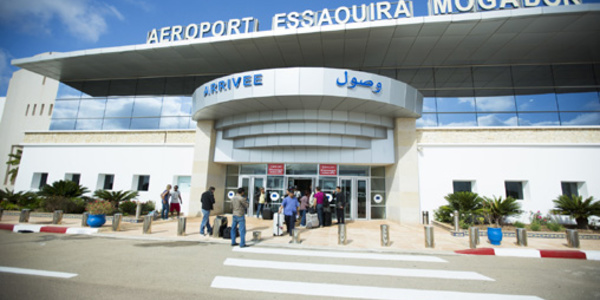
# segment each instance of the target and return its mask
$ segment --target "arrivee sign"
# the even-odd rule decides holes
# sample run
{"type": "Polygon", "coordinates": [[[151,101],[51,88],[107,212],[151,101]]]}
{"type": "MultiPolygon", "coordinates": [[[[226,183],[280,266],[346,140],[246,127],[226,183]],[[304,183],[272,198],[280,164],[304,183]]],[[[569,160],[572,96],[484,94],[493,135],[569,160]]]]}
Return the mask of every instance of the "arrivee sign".
{"type": "Polygon", "coordinates": [[[284,164],[268,164],[268,175],[284,175],[284,164]]]}

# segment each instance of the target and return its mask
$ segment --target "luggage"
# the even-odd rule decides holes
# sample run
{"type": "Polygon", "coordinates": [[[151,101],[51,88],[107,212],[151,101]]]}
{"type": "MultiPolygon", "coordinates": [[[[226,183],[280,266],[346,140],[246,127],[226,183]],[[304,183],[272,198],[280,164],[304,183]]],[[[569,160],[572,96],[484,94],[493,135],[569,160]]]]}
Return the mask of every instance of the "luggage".
{"type": "Polygon", "coordinates": [[[262,211],[262,216],[264,220],[272,220],[273,218],[273,212],[270,207],[264,207],[262,211]]]}
{"type": "MultiPolygon", "coordinates": [[[[222,231],[222,237],[225,239],[231,239],[231,227],[225,227],[222,231]]],[[[236,238],[240,236],[239,228],[236,228],[236,238]]]]}
{"type": "Polygon", "coordinates": [[[323,214],[323,226],[331,226],[332,224],[332,215],[331,211],[324,211],[323,214]]]}
{"type": "Polygon", "coordinates": [[[320,223],[319,225],[318,214],[316,213],[307,213],[306,216],[306,228],[310,229],[313,228],[319,227],[320,223]]]}
{"type": "Polygon", "coordinates": [[[274,213],[273,218],[273,236],[280,236],[284,234],[284,232],[285,232],[283,227],[284,223],[284,214],[274,213]]]}
{"type": "Polygon", "coordinates": [[[222,234],[225,228],[227,228],[228,222],[227,217],[223,216],[217,216],[214,221],[213,228],[212,236],[215,237],[220,237],[224,236],[222,234]]]}

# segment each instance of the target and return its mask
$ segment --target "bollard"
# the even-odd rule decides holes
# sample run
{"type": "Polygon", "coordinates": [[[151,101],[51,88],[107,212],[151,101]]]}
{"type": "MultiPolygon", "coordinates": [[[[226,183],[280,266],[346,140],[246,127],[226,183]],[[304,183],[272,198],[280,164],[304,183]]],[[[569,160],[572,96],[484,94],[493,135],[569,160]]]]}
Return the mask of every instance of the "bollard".
{"type": "Polygon", "coordinates": [[[294,228],[292,232],[293,233],[292,237],[292,241],[289,243],[297,244],[301,243],[300,238],[300,230],[298,228],[294,228]]]}
{"type": "Polygon", "coordinates": [[[4,209],[2,208],[0,208],[0,222],[2,219],[2,217],[4,209]]]}
{"type": "Polygon", "coordinates": [[[454,223],[454,230],[455,232],[459,231],[460,227],[459,229],[459,214],[457,210],[455,210],[454,213],[453,217],[454,223]]]}
{"type": "Polygon", "coordinates": [[[63,216],[63,211],[61,210],[55,210],[53,214],[53,219],[52,224],[60,224],[62,222],[63,216]]]}
{"type": "Polygon", "coordinates": [[[136,217],[134,218],[139,221],[141,217],[142,208],[142,204],[141,202],[137,202],[136,213],[136,217]]]}
{"type": "Polygon", "coordinates": [[[255,243],[260,241],[261,239],[261,231],[253,231],[253,242],[255,242],[255,243]]]}
{"type": "Polygon", "coordinates": [[[151,234],[152,220],[153,216],[149,215],[147,215],[142,218],[144,219],[143,226],[143,234],[151,234]]]}
{"type": "Polygon", "coordinates": [[[526,247],[528,246],[527,237],[527,230],[524,228],[517,228],[516,231],[517,245],[526,247]]]}
{"type": "Polygon", "coordinates": [[[81,226],[83,227],[90,226],[87,224],[87,220],[89,216],[89,212],[84,212],[82,215],[82,219],[81,226]]]}
{"type": "Polygon", "coordinates": [[[469,230],[469,244],[471,249],[476,249],[478,244],[479,244],[479,228],[475,227],[470,227],[469,230]]]}
{"type": "Polygon", "coordinates": [[[426,211],[422,214],[424,214],[423,217],[423,221],[424,225],[429,225],[429,213],[430,212],[426,211]]]}
{"type": "Polygon", "coordinates": [[[112,230],[115,231],[120,231],[121,229],[122,219],[122,215],[121,213],[117,213],[113,215],[112,222],[112,230]]]}
{"type": "Polygon", "coordinates": [[[185,236],[186,234],[186,228],[187,218],[185,217],[178,217],[177,235],[180,236],[185,236]]]}
{"type": "Polygon", "coordinates": [[[381,241],[381,246],[383,247],[387,247],[391,244],[389,232],[389,225],[385,224],[381,224],[383,225],[380,225],[381,241]]]}
{"type": "Polygon", "coordinates": [[[574,229],[567,229],[566,231],[567,245],[568,247],[573,248],[579,248],[580,246],[579,240],[578,231],[574,229]]]}
{"type": "Polygon", "coordinates": [[[30,211],[32,211],[29,209],[23,209],[21,212],[19,220],[19,223],[25,223],[29,222],[30,211]]]}
{"type": "Polygon", "coordinates": [[[435,247],[434,234],[434,227],[430,225],[426,226],[424,226],[425,236],[425,247],[428,248],[433,248],[435,247]]]}
{"type": "Polygon", "coordinates": [[[346,233],[346,224],[338,224],[338,244],[341,245],[345,245],[346,243],[347,238],[346,233]]]}

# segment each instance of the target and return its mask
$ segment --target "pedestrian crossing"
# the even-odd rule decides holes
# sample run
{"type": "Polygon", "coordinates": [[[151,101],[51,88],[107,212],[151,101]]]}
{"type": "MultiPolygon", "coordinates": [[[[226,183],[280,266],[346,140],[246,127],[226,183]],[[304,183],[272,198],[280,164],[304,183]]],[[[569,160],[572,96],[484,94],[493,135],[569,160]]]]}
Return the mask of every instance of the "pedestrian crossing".
{"type": "MultiPolygon", "coordinates": [[[[243,258],[229,257],[224,260],[223,265],[232,268],[239,268],[242,275],[254,270],[270,270],[293,271],[289,274],[297,274],[301,272],[307,274],[323,273],[328,274],[334,273],[343,274],[372,276],[393,277],[458,281],[489,282],[494,282],[494,279],[475,272],[440,269],[429,269],[365,266],[364,260],[411,262],[424,262],[438,264],[446,269],[447,261],[438,257],[422,255],[402,255],[358,252],[330,251],[320,251],[252,247],[248,248],[233,248],[232,254],[252,254],[251,258],[244,256],[243,258]],[[297,257],[293,262],[268,259],[279,255],[285,255],[297,257]],[[337,264],[302,262],[315,257],[328,258],[328,262],[337,264]]],[[[412,300],[427,299],[461,300],[480,299],[493,300],[497,299],[520,300],[541,300],[538,296],[466,292],[382,287],[321,282],[321,283],[298,281],[299,277],[279,278],[277,280],[256,278],[260,272],[253,272],[252,278],[244,277],[216,276],[211,283],[211,287],[217,289],[234,290],[261,293],[327,297],[355,299],[408,299],[412,300]]]]}

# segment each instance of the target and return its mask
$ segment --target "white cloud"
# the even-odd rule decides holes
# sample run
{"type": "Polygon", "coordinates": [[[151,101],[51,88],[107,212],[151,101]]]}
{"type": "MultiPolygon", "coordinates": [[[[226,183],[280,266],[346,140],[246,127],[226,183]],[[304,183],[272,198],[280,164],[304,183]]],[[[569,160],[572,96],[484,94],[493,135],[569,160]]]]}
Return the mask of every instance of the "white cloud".
{"type": "Polygon", "coordinates": [[[513,96],[502,96],[500,97],[488,97],[490,98],[485,97],[477,98],[477,106],[479,111],[515,111],[515,102],[513,96]]]}
{"type": "Polygon", "coordinates": [[[573,119],[569,121],[563,122],[563,125],[573,126],[584,125],[599,125],[600,123],[600,113],[582,113],[578,115],[573,119]]]}
{"type": "Polygon", "coordinates": [[[504,120],[500,118],[495,114],[488,114],[490,115],[479,116],[478,118],[478,122],[480,126],[517,126],[518,124],[518,120],[516,116],[512,117],[509,118],[504,120]]]}
{"type": "Polygon", "coordinates": [[[108,27],[106,21],[106,17],[117,17],[120,21],[124,19],[123,15],[113,6],[105,3],[93,0],[19,0],[17,1],[0,1],[0,21],[7,23],[11,23],[17,26],[22,30],[32,33],[39,31],[48,34],[52,34],[51,23],[56,19],[63,25],[70,34],[87,41],[96,42],[102,34],[106,33],[108,27]]]}

